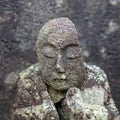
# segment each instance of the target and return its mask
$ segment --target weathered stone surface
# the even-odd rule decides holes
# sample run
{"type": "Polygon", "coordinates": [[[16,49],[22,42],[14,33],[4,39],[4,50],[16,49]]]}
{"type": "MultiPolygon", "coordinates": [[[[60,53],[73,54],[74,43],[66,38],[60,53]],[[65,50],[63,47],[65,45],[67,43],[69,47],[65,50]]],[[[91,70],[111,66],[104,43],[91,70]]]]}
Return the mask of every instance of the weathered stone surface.
{"type": "MultiPolygon", "coordinates": [[[[101,91],[98,87],[97,90],[95,87],[95,91],[91,88],[88,89],[83,92],[84,91],[81,91],[77,88],[73,88],[75,87],[68,89],[67,95],[63,103],[63,107],[61,111],[62,111],[61,114],[63,114],[65,120],[119,120],[120,118],[120,117],[116,108],[114,109],[113,107],[112,110],[113,108],[115,113],[116,111],[116,115],[114,117],[111,115],[114,115],[109,112],[109,109],[106,108],[106,106],[104,106],[104,101],[101,101],[101,97],[100,92],[104,93],[103,92],[103,88],[101,88],[101,91]],[[97,93],[98,91],[99,93],[97,98],[96,99],[95,93],[90,94],[89,93],[92,92],[92,91],[97,93]],[[94,100],[92,103],[91,100],[92,100],[94,99],[94,100]],[[83,94],[87,92],[88,94],[83,94]],[[89,99],[90,101],[87,100],[89,99]]],[[[115,107],[115,104],[112,104],[110,103],[111,108],[113,106],[115,107]]]]}
{"type": "Polygon", "coordinates": [[[37,120],[59,120],[58,116],[56,112],[56,110],[52,102],[53,101],[47,100],[43,100],[43,103],[40,105],[27,107],[25,108],[16,109],[16,111],[14,111],[14,113],[11,119],[12,120],[28,120],[32,119],[37,120]]]}
{"type": "Polygon", "coordinates": [[[48,87],[48,92],[50,96],[52,101],[55,103],[57,103],[64,99],[66,95],[66,91],[61,91],[63,92],[53,89],[52,87],[48,87]]]}
{"type": "Polygon", "coordinates": [[[94,65],[89,65],[85,63],[84,64],[86,69],[87,75],[87,79],[86,83],[81,90],[77,88],[70,88],[67,92],[67,94],[62,106],[63,106],[61,113],[64,117],[65,120],[67,119],[70,120],[77,120],[75,119],[82,120],[103,120],[113,120],[120,119],[120,117],[118,111],[112,98],[109,85],[107,81],[107,78],[103,70],[102,70],[98,67],[94,65]]]}
{"type": "MultiPolygon", "coordinates": [[[[120,42],[119,40],[120,28],[119,30],[120,22],[119,12],[120,10],[120,4],[119,0],[111,0],[107,1],[103,0],[91,0],[91,2],[88,0],[75,0],[77,1],[69,0],[55,0],[51,1],[45,0],[17,0],[1,0],[0,3],[0,34],[0,77],[1,83],[0,81],[1,97],[3,93],[4,93],[5,89],[4,81],[7,75],[13,71],[20,71],[22,70],[31,64],[36,62],[35,54],[33,51],[33,47],[39,30],[44,23],[48,20],[52,18],[56,18],[62,16],[66,16],[70,18],[75,24],[78,30],[79,34],[79,38],[82,37],[81,47],[83,48],[83,53],[87,62],[101,66],[106,72],[108,76],[112,90],[113,95],[118,107],[120,106],[120,95],[119,97],[120,89],[120,77],[119,72],[120,66],[120,60],[119,62],[120,56],[119,54],[120,50],[119,46],[120,42]],[[113,27],[113,31],[110,23],[114,23],[119,27],[113,27]],[[111,30],[113,32],[106,32],[111,30]],[[30,55],[28,51],[30,51],[30,55]]],[[[4,109],[5,109],[4,113],[8,111],[9,97],[7,102],[3,96],[0,100],[2,100],[4,105],[0,105],[0,113],[2,114],[4,109]],[[6,105],[6,110],[5,108],[6,105]]]]}
{"type": "MultiPolygon", "coordinates": [[[[87,79],[89,83],[89,86],[86,82],[85,86],[83,86],[81,91],[77,88],[70,88],[70,90],[68,90],[66,98],[65,97],[66,92],[58,91],[48,87],[48,93],[47,90],[46,85],[41,81],[40,76],[40,70],[38,62],[37,64],[31,66],[19,74],[20,75],[18,85],[16,100],[14,106],[12,120],[31,119],[37,119],[35,120],[44,119],[42,120],[47,119],[49,120],[51,115],[51,120],[54,119],[58,119],[57,114],[55,110],[55,105],[54,107],[53,102],[56,103],[60,102],[62,100],[65,98],[63,107],[64,109],[60,114],[64,115],[64,118],[61,119],[77,120],[75,119],[81,120],[92,118],[91,119],[105,120],[109,120],[109,119],[106,118],[111,117],[110,113],[113,113],[113,116],[116,115],[116,119],[114,119],[115,120],[119,119],[118,112],[115,106],[114,102],[111,98],[109,89],[109,85],[104,82],[107,81],[107,78],[103,70],[102,70],[98,67],[94,65],[89,65],[85,63],[84,64],[86,71],[87,79]],[[106,104],[108,108],[111,111],[109,114],[105,106],[106,104]],[[106,89],[107,93],[106,93],[102,87],[106,89]],[[50,96],[48,94],[49,91],[50,96]],[[52,95],[51,100],[50,98],[52,95]]],[[[110,120],[113,120],[113,119],[112,117],[110,120]]]]}
{"type": "Polygon", "coordinates": [[[119,100],[117,101],[116,99],[120,99],[120,95],[118,95],[120,92],[120,86],[118,85],[120,80],[119,81],[120,76],[118,72],[120,68],[119,63],[120,65],[119,56],[120,58],[119,54],[120,50],[118,46],[119,46],[120,42],[118,39],[119,39],[120,30],[119,25],[120,27],[120,19],[118,11],[120,10],[120,5],[118,1],[117,0],[113,0],[113,1],[117,1],[115,6],[110,3],[110,1],[98,0],[97,1],[93,0],[89,2],[89,0],[84,0],[86,1],[80,0],[78,0],[75,2],[71,0],[69,3],[70,3],[70,6],[72,9],[73,10],[72,15],[73,20],[76,25],[79,25],[79,27],[75,26],[78,28],[79,32],[79,34],[83,50],[83,53],[85,57],[85,60],[89,62],[90,63],[98,65],[104,69],[108,76],[108,79],[110,83],[111,88],[113,95],[114,98],[117,98],[114,100],[116,101],[118,106],[120,105],[119,100]],[[109,35],[107,31],[112,31],[109,35]],[[112,26],[111,24],[112,22],[112,26]],[[116,26],[117,24],[117,28],[116,26]]]}
{"type": "MultiPolygon", "coordinates": [[[[66,115],[68,120],[90,120],[88,119],[93,120],[109,120],[109,116],[108,116],[109,114],[107,110],[103,105],[104,100],[99,103],[98,101],[101,97],[101,96],[98,98],[97,99],[95,98],[96,102],[95,100],[96,103],[92,103],[91,101],[89,102],[84,101],[84,100],[89,99],[91,99],[95,97],[93,94],[93,96],[92,96],[88,94],[89,95],[84,95],[84,94],[82,95],[80,90],[77,88],[70,88],[67,93],[64,103],[64,107],[63,107],[65,114],[66,115]],[[87,98],[85,99],[83,99],[83,96],[87,98]]],[[[89,89],[89,93],[90,91],[92,89],[89,89]]],[[[95,89],[96,91],[97,93],[97,89],[95,89]]],[[[103,98],[103,95],[102,97],[103,98]]]]}
{"type": "MultiPolygon", "coordinates": [[[[19,74],[19,79],[17,85],[17,92],[13,106],[11,110],[11,119],[14,120],[18,119],[22,120],[23,119],[27,120],[32,119],[42,120],[49,119],[64,119],[77,120],[75,119],[87,120],[85,119],[111,120],[118,116],[119,114],[117,109],[112,98],[110,88],[105,74],[103,70],[96,66],[95,65],[91,66],[84,63],[81,51],[80,44],[78,41],[77,32],[75,27],[73,23],[67,18],[64,17],[60,18],[51,20],[44,25],[40,31],[36,44],[36,51],[38,58],[38,63],[29,67],[29,68],[25,70],[19,74]],[[97,109],[99,109],[99,113],[96,112],[97,109]]],[[[8,79],[5,82],[11,84],[8,79]]]]}
{"type": "Polygon", "coordinates": [[[39,33],[38,38],[36,42],[36,51],[41,72],[43,79],[44,82],[49,86],[50,86],[56,90],[63,91],[61,90],[66,90],[71,87],[76,86],[80,87],[83,86],[83,85],[86,80],[86,76],[85,69],[83,63],[83,59],[79,41],[78,42],[78,37],[76,29],[74,24],[68,18],[62,17],[60,18],[51,20],[46,23],[42,28],[39,33]]]}
{"type": "Polygon", "coordinates": [[[120,60],[119,62],[120,56],[119,54],[120,50],[119,46],[120,44],[119,38],[120,32],[120,19],[119,14],[120,8],[120,4],[119,0],[111,0],[107,1],[103,0],[74,0],[76,1],[70,0],[55,0],[51,1],[45,0],[5,0],[1,0],[0,3],[0,62],[0,92],[1,96],[0,101],[4,101],[0,107],[0,119],[4,119],[1,115],[4,113],[6,114],[2,116],[5,116],[9,110],[10,106],[8,105],[10,100],[7,93],[6,98],[4,94],[6,90],[4,82],[7,75],[11,73],[11,71],[18,72],[22,70],[31,64],[36,62],[35,54],[33,51],[33,47],[35,43],[37,35],[39,30],[46,21],[52,18],[56,18],[62,16],[66,16],[70,18],[75,24],[77,28],[79,34],[79,38],[81,38],[81,46],[83,49],[83,54],[87,62],[101,66],[105,71],[107,73],[110,84],[114,98],[118,107],[120,107],[120,88],[119,84],[120,78],[119,72],[120,66],[120,60]]]}
{"type": "Polygon", "coordinates": [[[32,120],[30,119],[39,120],[59,120],[58,115],[55,107],[54,104],[50,98],[49,94],[48,94],[46,85],[43,82],[41,78],[41,75],[39,69],[38,64],[37,64],[30,66],[30,67],[19,74],[19,78],[16,97],[15,98],[15,102],[12,109],[11,110],[11,120],[32,120]]]}

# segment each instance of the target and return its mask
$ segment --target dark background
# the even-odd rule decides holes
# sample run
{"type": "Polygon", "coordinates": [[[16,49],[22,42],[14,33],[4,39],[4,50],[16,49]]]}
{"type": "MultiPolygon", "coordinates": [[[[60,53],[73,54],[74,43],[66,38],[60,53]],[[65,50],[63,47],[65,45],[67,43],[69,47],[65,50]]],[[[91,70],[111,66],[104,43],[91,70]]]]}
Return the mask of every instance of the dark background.
{"type": "Polygon", "coordinates": [[[120,54],[120,0],[0,0],[0,120],[9,120],[9,116],[8,116],[11,105],[13,102],[15,93],[15,89],[12,89],[11,86],[13,87],[16,82],[18,72],[21,71],[37,61],[35,53],[33,49],[37,38],[38,33],[42,26],[49,20],[53,18],[63,17],[67,17],[71,19],[76,26],[78,33],[85,61],[91,64],[94,64],[101,67],[105,72],[107,74],[108,78],[111,88],[112,94],[117,106],[120,110],[120,54]]]}

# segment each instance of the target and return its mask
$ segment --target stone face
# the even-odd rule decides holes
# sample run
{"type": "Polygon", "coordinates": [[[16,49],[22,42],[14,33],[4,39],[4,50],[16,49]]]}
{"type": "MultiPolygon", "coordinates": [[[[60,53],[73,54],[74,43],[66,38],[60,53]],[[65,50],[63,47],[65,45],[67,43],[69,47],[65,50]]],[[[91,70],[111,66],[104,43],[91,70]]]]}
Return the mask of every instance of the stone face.
{"type": "Polygon", "coordinates": [[[50,86],[56,90],[66,90],[71,87],[75,86],[77,87],[81,87],[84,83],[86,78],[85,69],[83,63],[82,53],[81,50],[77,35],[77,32],[74,24],[67,18],[61,17],[63,18],[54,19],[47,22],[42,28],[38,36],[36,43],[36,54],[37,52],[38,61],[41,71],[43,79],[46,84],[50,86]]]}

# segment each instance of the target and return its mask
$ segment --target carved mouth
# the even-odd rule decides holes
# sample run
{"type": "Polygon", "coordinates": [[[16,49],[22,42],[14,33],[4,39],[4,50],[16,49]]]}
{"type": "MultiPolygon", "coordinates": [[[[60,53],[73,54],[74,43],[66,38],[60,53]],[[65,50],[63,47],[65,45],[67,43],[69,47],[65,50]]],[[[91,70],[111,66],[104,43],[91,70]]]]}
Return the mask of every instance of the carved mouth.
{"type": "Polygon", "coordinates": [[[66,81],[68,79],[61,79],[63,78],[59,79],[61,78],[57,78],[53,80],[56,81],[66,81]]]}
{"type": "Polygon", "coordinates": [[[61,74],[53,73],[53,80],[58,81],[63,81],[67,80],[67,78],[65,74],[61,74]]]}

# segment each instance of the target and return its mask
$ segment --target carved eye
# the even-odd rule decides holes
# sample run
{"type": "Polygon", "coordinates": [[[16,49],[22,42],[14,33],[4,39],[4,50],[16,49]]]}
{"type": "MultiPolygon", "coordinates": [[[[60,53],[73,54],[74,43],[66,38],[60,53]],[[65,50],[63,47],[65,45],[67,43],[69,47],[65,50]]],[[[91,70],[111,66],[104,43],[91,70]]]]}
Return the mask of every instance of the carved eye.
{"type": "Polygon", "coordinates": [[[50,45],[46,45],[48,46],[44,46],[42,50],[42,51],[44,55],[45,56],[49,58],[54,58],[56,54],[56,50],[55,47],[54,47],[50,45]]]}
{"type": "Polygon", "coordinates": [[[67,59],[74,59],[79,57],[80,55],[80,48],[76,46],[72,47],[68,47],[66,53],[66,55],[67,59]]]}

